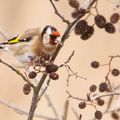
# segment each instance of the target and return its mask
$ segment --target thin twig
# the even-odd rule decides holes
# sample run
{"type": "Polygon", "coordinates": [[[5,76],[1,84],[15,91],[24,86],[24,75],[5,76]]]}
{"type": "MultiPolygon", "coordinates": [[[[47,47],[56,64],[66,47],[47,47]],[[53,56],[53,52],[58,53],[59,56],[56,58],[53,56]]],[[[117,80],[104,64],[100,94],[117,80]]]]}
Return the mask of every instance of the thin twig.
{"type": "Polygon", "coordinates": [[[59,66],[59,68],[64,66],[64,65],[68,64],[74,55],[75,51],[73,50],[71,54],[67,60],[68,61],[66,61],[62,64],[59,66]]]}
{"type": "Polygon", "coordinates": [[[110,96],[107,106],[105,111],[108,111],[110,108],[112,104],[114,96],[110,96]]]}
{"type": "Polygon", "coordinates": [[[16,69],[12,66],[5,62],[1,59],[0,58],[0,63],[4,64],[5,65],[15,72],[21,77],[22,77],[23,80],[27,82],[34,88],[34,85],[23,75],[20,71],[16,69]]]}
{"type": "Polygon", "coordinates": [[[69,65],[65,65],[63,66],[67,68],[68,75],[67,80],[67,86],[69,86],[69,83],[70,77],[75,76],[77,78],[75,79],[80,78],[81,78],[85,80],[86,80],[88,79],[82,76],[78,75],[78,73],[73,71],[69,65]],[[70,72],[71,72],[71,73],[70,74],[70,72]]]}
{"type": "Polygon", "coordinates": [[[77,120],[79,119],[79,116],[75,109],[72,107],[71,108],[71,109],[75,116],[77,120]]]}
{"type": "Polygon", "coordinates": [[[51,79],[49,78],[47,82],[47,86],[44,88],[39,96],[39,101],[41,98],[44,94],[48,88],[48,87],[50,83],[51,79]]]}
{"type": "Polygon", "coordinates": [[[80,101],[85,101],[85,99],[80,98],[72,96],[69,91],[66,91],[67,95],[68,93],[68,98],[70,98],[80,101]]]}
{"type": "MultiPolygon", "coordinates": [[[[118,92],[108,92],[110,93],[100,94],[102,95],[97,95],[95,96],[90,98],[89,101],[93,101],[100,98],[109,96],[113,96],[117,95],[120,96],[120,93],[118,92]]],[[[68,95],[68,98],[76,99],[77,100],[82,101],[86,101],[88,100],[84,99],[72,96],[69,91],[66,91],[68,95]]]]}
{"type": "Polygon", "coordinates": [[[100,98],[108,96],[120,95],[120,93],[118,92],[108,92],[110,93],[106,93],[101,95],[97,95],[91,98],[92,101],[97,99],[100,98]]]}
{"type": "Polygon", "coordinates": [[[48,93],[46,91],[44,95],[48,103],[48,104],[52,109],[55,116],[58,120],[60,120],[61,117],[60,116],[58,112],[56,107],[55,106],[48,93]]]}
{"type": "Polygon", "coordinates": [[[50,2],[52,5],[54,9],[56,15],[60,17],[61,18],[63,22],[67,23],[68,26],[70,24],[69,20],[66,20],[58,11],[55,5],[52,0],[50,0],[50,2]]]}
{"type": "Polygon", "coordinates": [[[66,100],[64,106],[63,119],[63,120],[67,120],[68,111],[69,105],[69,100],[66,100]]]}

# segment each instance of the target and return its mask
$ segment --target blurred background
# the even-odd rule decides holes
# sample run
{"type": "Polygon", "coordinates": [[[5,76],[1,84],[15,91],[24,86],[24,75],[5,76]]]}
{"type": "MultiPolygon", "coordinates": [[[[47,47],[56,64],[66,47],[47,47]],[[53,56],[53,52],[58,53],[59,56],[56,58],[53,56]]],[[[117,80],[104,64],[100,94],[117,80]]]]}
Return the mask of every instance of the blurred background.
{"type": "MultiPolygon", "coordinates": [[[[102,64],[109,62],[109,55],[120,55],[120,25],[119,23],[115,25],[117,31],[113,34],[106,33],[104,30],[98,29],[95,25],[95,31],[93,36],[89,39],[85,41],[81,40],[79,36],[77,36],[73,33],[71,33],[71,36],[67,39],[56,60],[55,63],[59,65],[65,62],[74,49],[75,50],[75,54],[69,64],[74,71],[80,73],[78,74],[88,79],[86,80],[82,79],[73,77],[70,78],[70,85],[71,86],[67,87],[67,72],[65,68],[60,69],[58,72],[60,76],[59,81],[51,81],[50,85],[47,91],[60,114],[62,115],[63,111],[64,104],[66,100],[68,95],[67,96],[66,89],[74,96],[82,98],[86,98],[86,95],[89,90],[89,85],[94,84],[99,85],[100,82],[105,80],[105,76],[107,72],[108,68],[106,67],[100,67],[99,69],[95,70],[90,67],[90,63],[94,60],[98,61],[102,64]]],[[[49,1],[50,0],[0,0],[0,30],[5,32],[9,37],[12,37],[19,34],[28,29],[31,28],[48,25],[52,25],[58,28],[62,35],[68,25],[62,22],[60,18],[54,14],[54,11],[49,1]]],[[[30,105],[31,101],[32,93],[26,96],[23,92],[23,86],[25,83],[17,74],[2,64],[0,64],[0,100],[6,101],[11,104],[15,104],[17,106],[26,110],[29,110],[30,105]]],[[[76,120],[75,116],[71,109],[72,106],[78,114],[83,114],[83,120],[89,120],[93,117],[95,109],[89,106],[83,110],[78,109],[78,101],[70,99],[70,105],[68,115],[68,120],[76,120]],[[91,111],[92,109],[93,113],[91,111]]],[[[27,116],[19,114],[8,108],[0,103],[0,119],[7,120],[26,120],[27,116]]],[[[110,17],[114,11],[114,4],[112,0],[100,0],[98,8],[100,14],[104,15],[108,22],[110,17]]],[[[73,10],[68,4],[68,0],[61,0],[55,3],[59,11],[63,16],[71,21],[74,21],[71,17],[71,13],[73,10]]],[[[39,113],[53,117],[54,115],[45,98],[43,96],[37,107],[36,113],[39,113]]],[[[0,50],[0,58],[12,65],[16,61],[14,57],[0,50]]],[[[120,81],[119,77],[115,78],[111,76],[111,80],[114,84],[118,84],[120,81]]],[[[105,119],[113,120],[108,113],[102,120],[107,120],[105,119]]],[[[113,63],[115,66],[119,67],[120,60],[119,59],[113,63]]],[[[93,17],[88,20],[90,25],[94,24],[93,23],[93,17]]],[[[99,110],[103,111],[104,107],[98,107],[98,111],[99,110]]],[[[34,120],[42,120],[42,118],[36,118],[35,116],[34,120]]],[[[3,41],[3,37],[1,35],[1,42],[3,41]]],[[[82,4],[83,0],[80,0],[81,5],[82,4]]],[[[20,69],[23,73],[25,71],[20,69]]]]}

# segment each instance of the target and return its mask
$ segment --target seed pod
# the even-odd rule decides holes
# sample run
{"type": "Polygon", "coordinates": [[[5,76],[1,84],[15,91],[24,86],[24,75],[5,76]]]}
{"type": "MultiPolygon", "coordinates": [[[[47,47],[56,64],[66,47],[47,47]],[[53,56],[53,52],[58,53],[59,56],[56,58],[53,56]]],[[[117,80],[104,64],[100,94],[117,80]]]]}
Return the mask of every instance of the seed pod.
{"type": "Polygon", "coordinates": [[[79,37],[83,40],[88,40],[90,38],[89,34],[84,34],[79,37]]]}
{"type": "Polygon", "coordinates": [[[90,38],[94,32],[94,30],[93,26],[86,25],[83,30],[82,32],[81,30],[81,38],[82,40],[86,40],[90,38]]]}
{"type": "Polygon", "coordinates": [[[102,92],[106,91],[108,86],[107,85],[105,82],[101,82],[103,83],[100,83],[99,87],[99,91],[102,92]]]}
{"type": "Polygon", "coordinates": [[[75,27],[74,31],[76,35],[79,35],[85,33],[86,28],[87,24],[88,23],[84,20],[82,20],[78,22],[75,27]]]}
{"type": "Polygon", "coordinates": [[[84,109],[86,106],[86,102],[80,102],[79,104],[79,108],[82,109],[84,109]]]}
{"type": "Polygon", "coordinates": [[[59,75],[56,73],[52,73],[48,76],[53,80],[55,80],[59,79],[59,75]]]}
{"type": "Polygon", "coordinates": [[[116,30],[113,24],[111,23],[106,23],[105,27],[105,31],[109,33],[115,33],[116,30]]]}
{"type": "Polygon", "coordinates": [[[37,75],[38,74],[34,71],[31,71],[28,75],[28,76],[30,79],[34,79],[37,75]]]}
{"type": "Polygon", "coordinates": [[[117,13],[113,13],[111,17],[110,18],[111,23],[113,23],[113,24],[118,22],[120,18],[120,15],[117,13]]]}
{"type": "Polygon", "coordinates": [[[80,12],[78,9],[75,9],[71,14],[72,18],[77,18],[79,16],[80,12]]]}
{"type": "Polygon", "coordinates": [[[98,100],[97,98],[97,103],[99,106],[103,106],[104,104],[104,100],[103,100],[99,98],[98,100]]]}
{"type": "Polygon", "coordinates": [[[48,61],[50,59],[50,55],[44,53],[43,52],[42,57],[45,61],[48,61]]]}
{"type": "Polygon", "coordinates": [[[117,69],[112,69],[111,74],[114,76],[118,76],[120,73],[120,71],[117,69]]]}
{"type": "Polygon", "coordinates": [[[96,111],[95,114],[95,118],[100,119],[102,118],[102,115],[101,111],[96,111]]]}
{"type": "Polygon", "coordinates": [[[79,1],[75,0],[68,0],[70,6],[74,8],[79,9],[80,5],[79,1]]]}
{"type": "Polygon", "coordinates": [[[94,19],[96,25],[100,28],[104,28],[106,24],[106,20],[104,16],[100,15],[96,15],[94,19]]]}
{"type": "Polygon", "coordinates": [[[97,86],[93,84],[94,85],[91,85],[89,89],[91,92],[95,92],[97,88],[97,86]]]}
{"type": "Polygon", "coordinates": [[[83,9],[78,10],[80,9],[75,9],[71,14],[72,18],[76,18],[81,15],[83,15],[87,12],[85,11],[87,10],[83,9]]]}
{"type": "Polygon", "coordinates": [[[118,113],[114,112],[113,111],[111,115],[113,119],[118,120],[119,120],[119,116],[118,113]]]}
{"type": "Polygon", "coordinates": [[[31,91],[31,85],[28,83],[26,83],[23,87],[23,91],[25,95],[28,95],[31,91]]]}
{"type": "Polygon", "coordinates": [[[91,67],[95,68],[95,69],[99,67],[100,66],[99,62],[95,61],[94,61],[92,62],[91,63],[91,67]]]}
{"type": "Polygon", "coordinates": [[[45,66],[46,68],[46,72],[49,73],[56,72],[58,70],[58,66],[52,63],[50,63],[45,66]]]}

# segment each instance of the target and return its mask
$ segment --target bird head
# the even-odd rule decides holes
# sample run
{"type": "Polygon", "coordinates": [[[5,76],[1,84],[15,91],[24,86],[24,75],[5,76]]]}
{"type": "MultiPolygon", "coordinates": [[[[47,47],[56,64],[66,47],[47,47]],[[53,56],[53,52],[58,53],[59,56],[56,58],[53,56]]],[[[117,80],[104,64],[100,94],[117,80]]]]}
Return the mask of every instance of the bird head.
{"type": "Polygon", "coordinates": [[[62,45],[62,40],[61,42],[60,34],[56,28],[52,26],[48,25],[45,27],[44,27],[41,35],[43,43],[43,45],[47,47],[54,46],[58,45],[58,44],[62,45]]]}

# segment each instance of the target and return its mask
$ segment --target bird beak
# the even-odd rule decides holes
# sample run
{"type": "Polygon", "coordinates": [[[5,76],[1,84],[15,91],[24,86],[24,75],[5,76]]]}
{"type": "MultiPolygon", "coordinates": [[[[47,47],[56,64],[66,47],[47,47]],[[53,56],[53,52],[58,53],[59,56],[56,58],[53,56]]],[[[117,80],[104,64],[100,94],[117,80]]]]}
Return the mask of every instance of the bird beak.
{"type": "Polygon", "coordinates": [[[57,43],[62,46],[63,46],[63,45],[62,41],[60,37],[57,37],[55,41],[57,43]]]}
{"type": "Polygon", "coordinates": [[[53,31],[51,35],[56,37],[56,38],[55,42],[62,46],[63,46],[63,45],[62,41],[60,37],[60,33],[58,31],[54,31],[54,33],[53,31]]]}

